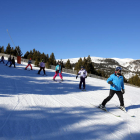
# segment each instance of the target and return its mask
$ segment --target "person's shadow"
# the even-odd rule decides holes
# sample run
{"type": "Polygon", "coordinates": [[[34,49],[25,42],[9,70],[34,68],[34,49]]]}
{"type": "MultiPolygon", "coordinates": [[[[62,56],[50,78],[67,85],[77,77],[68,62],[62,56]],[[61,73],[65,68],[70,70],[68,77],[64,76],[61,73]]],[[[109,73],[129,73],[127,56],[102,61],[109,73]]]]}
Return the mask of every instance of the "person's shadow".
{"type": "Polygon", "coordinates": [[[127,111],[131,109],[135,109],[140,108],[140,105],[129,105],[131,106],[127,106],[126,109],[127,111]]]}

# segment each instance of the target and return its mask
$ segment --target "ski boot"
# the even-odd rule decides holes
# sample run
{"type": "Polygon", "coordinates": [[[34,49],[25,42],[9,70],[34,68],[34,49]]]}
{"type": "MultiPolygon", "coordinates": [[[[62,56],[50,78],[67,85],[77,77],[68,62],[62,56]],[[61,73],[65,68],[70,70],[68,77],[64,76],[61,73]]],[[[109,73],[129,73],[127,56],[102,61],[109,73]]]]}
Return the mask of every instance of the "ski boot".
{"type": "Polygon", "coordinates": [[[97,107],[99,108],[106,111],[106,107],[101,104],[97,107]]]}
{"type": "Polygon", "coordinates": [[[125,113],[126,111],[126,110],[124,106],[120,106],[120,109],[124,111],[125,113]]]}

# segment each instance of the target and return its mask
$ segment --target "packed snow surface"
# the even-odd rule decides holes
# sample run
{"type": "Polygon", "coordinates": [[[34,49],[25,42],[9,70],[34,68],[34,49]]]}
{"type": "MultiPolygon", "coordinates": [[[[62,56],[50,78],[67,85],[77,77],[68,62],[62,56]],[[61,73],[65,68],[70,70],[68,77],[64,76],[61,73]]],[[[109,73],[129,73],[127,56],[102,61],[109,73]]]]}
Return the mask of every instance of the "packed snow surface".
{"type": "MultiPolygon", "coordinates": [[[[74,75],[63,73],[64,80],[62,83],[51,81],[54,74],[54,70],[50,70],[46,69],[47,76],[43,76],[43,71],[40,76],[36,74],[39,68],[33,67],[34,71],[24,70],[25,64],[20,65],[16,64],[16,68],[6,66],[1,63],[0,66],[0,140],[139,140],[140,138],[140,88],[137,88],[129,86],[125,86],[126,92],[124,95],[124,99],[127,113],[123,112],[115,106],[120,104],[116,94],[112,99],[106,106],[109,111],[114,114],[122,116],[121,117],[117,117],[109,113],[107,113],[97,108],[92,105],[99,105],[109,94],[109,86],[106,81],[88,77],[86,80],[86,91],[82,91],[78,89],[79,79],[80,78],[76,79],[74,75]]],[[[60,78],[58,77],[55,79],[60,80],[60,78]]]]}

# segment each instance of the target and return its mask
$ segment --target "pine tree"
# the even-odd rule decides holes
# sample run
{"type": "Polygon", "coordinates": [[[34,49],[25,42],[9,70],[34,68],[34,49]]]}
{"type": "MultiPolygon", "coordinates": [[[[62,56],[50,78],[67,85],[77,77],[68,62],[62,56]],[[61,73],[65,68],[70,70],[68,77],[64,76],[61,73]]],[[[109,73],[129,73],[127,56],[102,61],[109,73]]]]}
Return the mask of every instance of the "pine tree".
{"type": "Polygon", "coordinates": [[[62,60],[61,63],[61,67],[64,68],[65,68],[65,66],[62,60]]]}
{"type": "Polygon", "coordinates": [[[37,51],[33,51],[33,58],[31,59],[35,60],[37,60],[35,59],[39,56],[38,55],[37,51]]]}
{"type": "Polygon", "coordinates": [[[29,54],[28,50],[24,55],[24,58],[27,59],[29,54]]]}
{"type": "Polygon", "coordinates": [[[49,60],[49,64],[52,65],[56,65],[56,63],[54,54],[53,52],[50,56],[49,60]]]}
{"type": "Polygon", "coordinates": [[[35,66],[39,67],[37,66],[39,66],[39,62],[37,57],[35,60],[35,66]]]}
{"type": "Polygon", "coordinates": [[[43,52],[40,57],[40,61],[42,61],[43,58],[44,62],[45,62],[45,60],[46,56],[43,52]]]}
{"type": "Polygon", "coordinates": [[[5,53],[7,54],[11,54],[11,48],[9,42],[8,45],[6,48],[5,53]]]}
{"type": "Polygon", "coordinates": [[[136,73],[136,75],[131,77],[130,79],[129,77],[129,83],[137,86],[140,86],[140,79],[138,75],[136,73]]]}
{"type": "Polygon", "coordinates": [[[48,60],[45,65],[46,67],[46,68],[50,69],[50,65],[49,60],[48,60]]]}
{"type": "Polygon", "coordinates": [[[81,68],[82,65],[83,67],[83,62],[81,57],[75,65],[75,70],[77,70],[77,73],[81,68]]]}
{"type": "Polygon", "coordinates": [[[92,61],[90,55],[88,55],[87,60],[88,63],[91,63],[92,61]]]}
{"type": "Polygon", "coordinates": [[[23,54],[19,46],[16,46],[15,49],[17,53],[16,52],[16,56],[22,56],[23,54]]]}
{"type": "Polygon", "coordinates": [[[45,55],[45,60],[44,61],[45,63],[49,61],[49,55],[47,55],[49,54],[45,55]]]}
{"type": "Polygon", "coordinates": [[[1,48],[1,53],[5,53],[5,50],[3,45],[1,48]]]}
{"type": "Polygon", "coordinates": [[[15,54],[14,53],[14,48],[12,46],[11,51],[11,55],[15,54]]]}
{"type": "Polygon", "coordinates": [[[84,57],[83,61],[83,65],[85,68],[86,70],[87,68],[87,64],[88,62],[86,58],[84,57]]]}
{"type": "Polygon", "coordinates": [[[96,74],[96,70],[94,69],[94,65],[91,59],[90,55],[86,58],[88,59],[84,58],[83,64],[84,63],[85,68],[87,71],[87,73],[94,74],[96,74]]]}
{"type": "Polygon", "coordinates": [[[29,54],[27,58],[28,59],[30,59],[31,58],[32,60],[33,56],[32,54],[29,54]]]}
{"type": "Polygon", "coordinates": [[[72,67],[69,59],[68,59],[65,65],[65,68],[70,69],[72,69],[72,67]]]}

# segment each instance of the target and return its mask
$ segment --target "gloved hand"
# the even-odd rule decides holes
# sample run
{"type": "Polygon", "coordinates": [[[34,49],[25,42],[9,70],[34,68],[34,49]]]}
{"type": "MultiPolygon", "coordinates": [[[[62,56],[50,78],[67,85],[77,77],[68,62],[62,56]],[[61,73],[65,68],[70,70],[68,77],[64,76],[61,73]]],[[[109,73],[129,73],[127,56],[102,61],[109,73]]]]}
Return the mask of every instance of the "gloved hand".
{"type": "Polygon", "coordinates": [[[84,77],[87,78],[87,77],[88,76],[84,77]]]}
{"type": "Polygon", "coordinates": [[[113,84],[113,82],[111,81],[109,81],[108,84],[113,84]]]}
{"type": "Polygon", "coordinates": [[[121,93],[122,92],[123,95],[125,93],[125,89],[122,89],[121,93]]]}
{"type": "Polygon", "coordinates": [[[78,76],[77,74],[76,78],[76,80],[78,76]]]}

